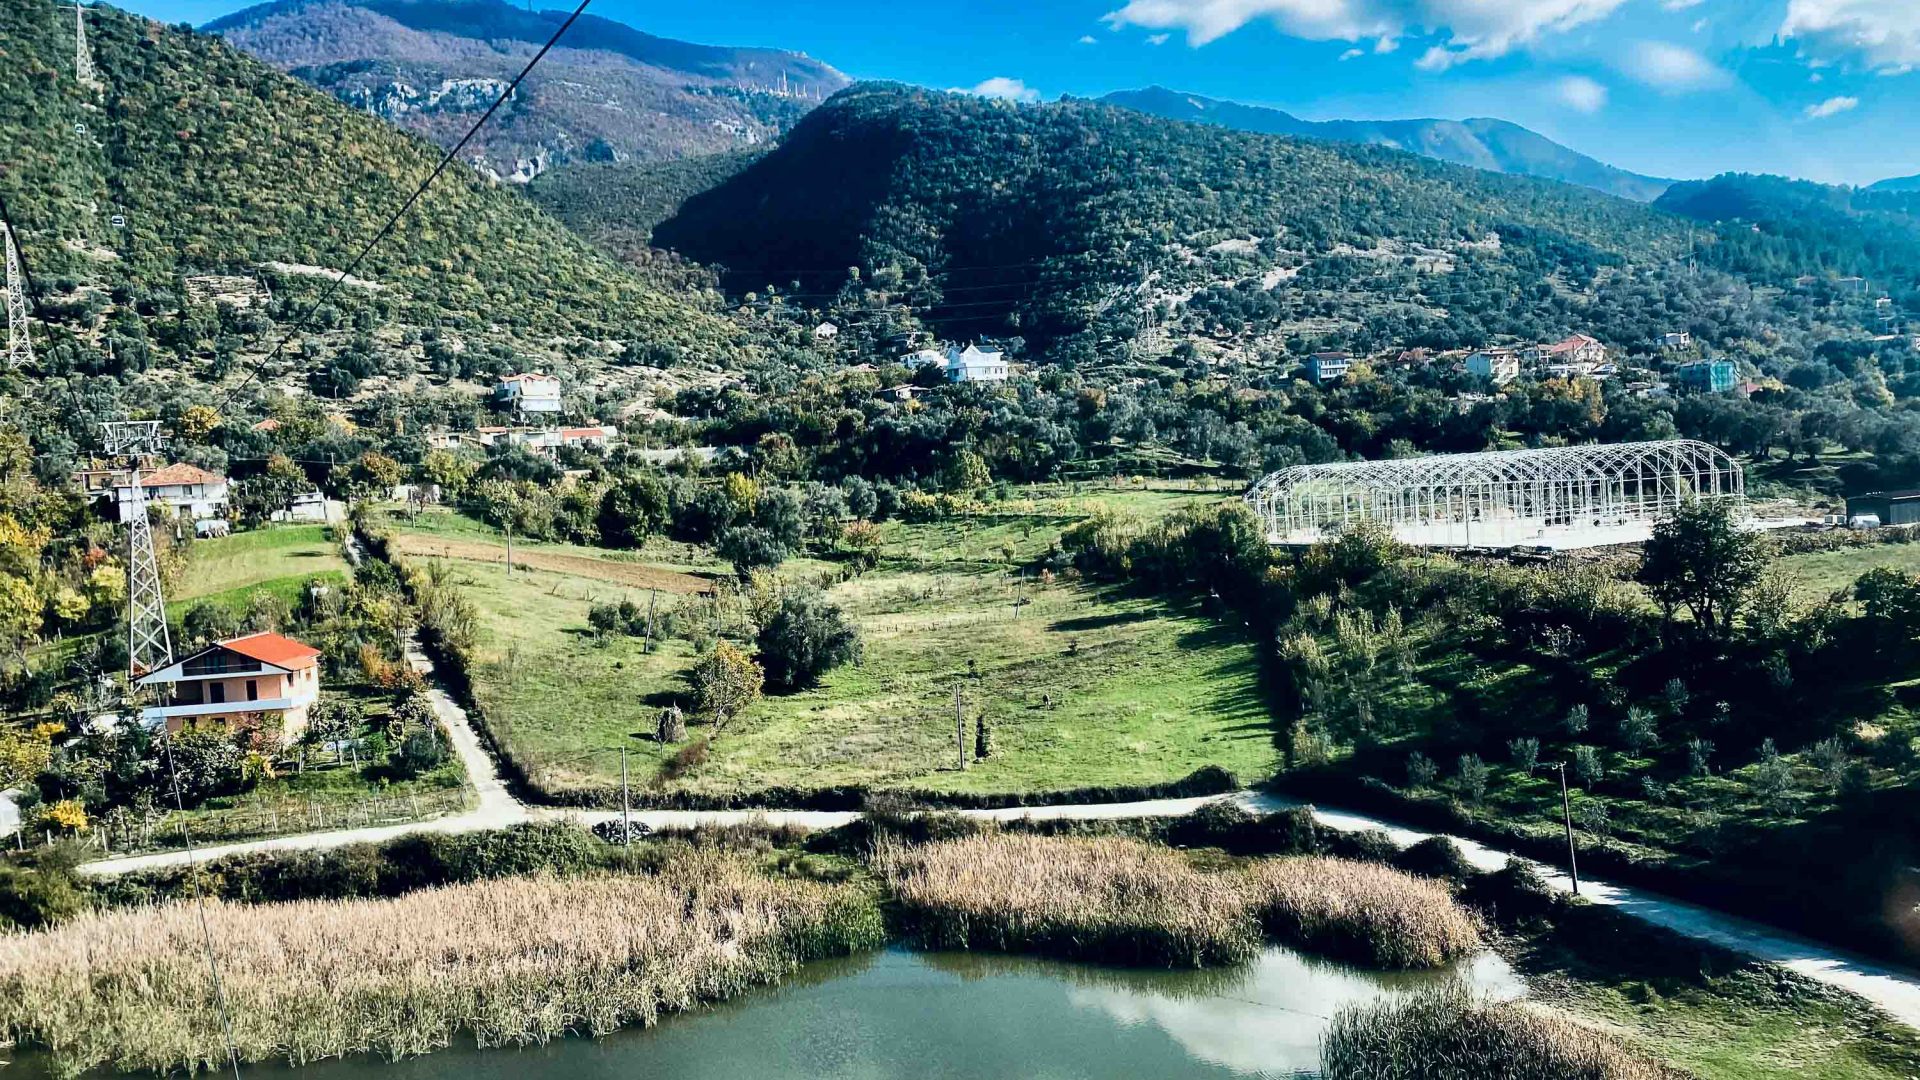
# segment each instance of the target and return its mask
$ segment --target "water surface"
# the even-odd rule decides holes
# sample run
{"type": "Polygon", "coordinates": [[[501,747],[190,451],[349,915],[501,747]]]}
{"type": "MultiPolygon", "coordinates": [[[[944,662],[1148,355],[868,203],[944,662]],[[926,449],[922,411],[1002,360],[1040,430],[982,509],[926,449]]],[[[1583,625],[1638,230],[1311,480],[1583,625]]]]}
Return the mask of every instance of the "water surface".
{"type": "Polygon", "coordinates": [[[1448,973],[1384,974],[1361,971],[1273,947],[1252,964],[1233,969],[1177,972],[1111,968],[978,953],[920,953],[898,949],[810,965],[783,985],[664,1021],[653,1028],[521,1049],[474,1050],[470,1044],[395,1064],[367,1059],[326,1062],[296,1070],[252,1068],[248,1075],[297,1080],[942,1080],[1094,1080],[1312,1076],[1318,1065],[1318,1036],[1340,1006],[1400,993],[1458,976],[1500,997],[1520,994],[1519,980],[1505,963],[1490,954],[1448,973]]]}

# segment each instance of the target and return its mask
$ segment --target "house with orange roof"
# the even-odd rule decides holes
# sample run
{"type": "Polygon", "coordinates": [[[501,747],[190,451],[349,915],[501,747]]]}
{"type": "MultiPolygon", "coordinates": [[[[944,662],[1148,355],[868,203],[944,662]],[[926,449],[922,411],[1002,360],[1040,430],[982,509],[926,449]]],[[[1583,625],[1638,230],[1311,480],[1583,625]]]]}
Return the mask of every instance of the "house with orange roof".
{"type": "MultiPolygon", "coordinates": [[[[228,502],[228,477],[185,463],[176,463],[154,470],[141,473],[140,479],[147,503],[169,507],[176,514],[198,520],[223,516],[228,502]]],[[[113,481],[115,520],[126,521],[133,501],[133,489],[129,473],[121,473],[113,481]]]]}
{"type": "Polygon", "coordinates": [[[233,731],[252,729],[277,734],[289,745],[306,730],[310,711],[319,694],[320,651],[300,641],[274,633],[262,632],[221,641],[138,679],[138,686],[172,688],[161,705],[144,710],[142,717],[151,727],[164,723],[169,732],[217,726],[233,731]]]}

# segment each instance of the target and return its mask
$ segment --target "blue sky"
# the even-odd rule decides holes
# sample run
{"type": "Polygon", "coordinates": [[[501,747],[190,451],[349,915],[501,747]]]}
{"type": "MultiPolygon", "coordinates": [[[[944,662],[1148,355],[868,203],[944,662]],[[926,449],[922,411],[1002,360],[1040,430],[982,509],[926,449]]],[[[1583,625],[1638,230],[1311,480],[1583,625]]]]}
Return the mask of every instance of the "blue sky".
{"type": "MultiPolygon", "coordinates": [[[[1694,178],[1725,171],[1777,172],[1830,182],[1859,183],[1920,172],[1920,0],[888,0],[709,0],[703,3],[596,0],[588,10],[661,35],[717,44],[766,45],[805,51],[853,75],[1046,99],[1158,84],[1203,94],[1280,107],[1310,119],[1495,116],[1518,122],[1614,165],[1656,175],[1694,178]]],[[[120,0],[127,7],[167,21],[202,22],[245,5],[233,0],[120,0]]]]}

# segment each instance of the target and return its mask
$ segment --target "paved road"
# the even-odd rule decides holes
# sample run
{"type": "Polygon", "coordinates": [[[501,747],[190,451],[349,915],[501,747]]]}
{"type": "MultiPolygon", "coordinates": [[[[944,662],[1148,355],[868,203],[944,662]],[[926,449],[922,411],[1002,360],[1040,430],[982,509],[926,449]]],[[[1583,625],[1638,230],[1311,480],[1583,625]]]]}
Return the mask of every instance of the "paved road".
{"type": "MultiPolygon", "coordinates": [[[[1920,974],[1884,965],[1742,919],[1645,891],[1593,880],[1582,880],[1582,897],[1686,936],[1780,965],[1804,977],[1861,996],[1911,1028],[1920,1029],[1920,974]]],[[[320,850],[426,832],[453,833],[499,828],[531,820],[571,820],[586,824],[620,819],[618,812],[532,808],[514,799],[461,708],[432,680],[433,665],[417,648],[408,648],[408,660],[429,679],[433,703],[479,796],[475,810],[423,822],[301,835],[200,849],[200,860],[250,852],[320,850]]],[[[1233,800],[1258,813],[1304,805],[1265,793],[1243,792],[1234,795],[1124,803],[961,811],[964,816],[986,820],[1086,820],[1182,815],[1217,799],[1233,800]]],[[[653,829],[756,822],[812,829],[833,828],[856,820],[858,813],[801,810],[707,811],[642,810],[631,815],[653,829]]],[[[1403,849],[1434,835],[1404,828],[1369,816],[1314,807],[1315,818],[1327,828],[1349,832],[1380,830],[1403,849]]],[[[185,865],[186,852],[166,852],[83,864],[82,872],[107,875],[185,865]]],[[[1483,870],[1497,870],[1516,857],[1469,839],[1452,837],[1470,863],[1483,870]]],[[[1572,885],[1559,869],[1523,858],[1556,889],[1567,892],[1572,885]]]]}

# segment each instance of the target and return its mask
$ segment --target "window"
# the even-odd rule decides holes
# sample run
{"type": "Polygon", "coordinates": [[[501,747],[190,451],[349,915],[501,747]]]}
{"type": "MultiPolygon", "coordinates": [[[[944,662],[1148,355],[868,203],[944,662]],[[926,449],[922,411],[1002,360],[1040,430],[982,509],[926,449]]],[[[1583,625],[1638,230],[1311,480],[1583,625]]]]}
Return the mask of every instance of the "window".
{"type": "Polygon", "coordinates": [[[256,701],[259,697],[257,680],[249,679],[246,684],[247,692],[247,700],[252,701],[256,701]]]}
{"type": "Polygon", "coordinates": [[[209,684],[210,697],[209,698],[210,703],[216,704],[225,703],[226,699],[226,687],[224,683],[215,682],[209,684]]]}

